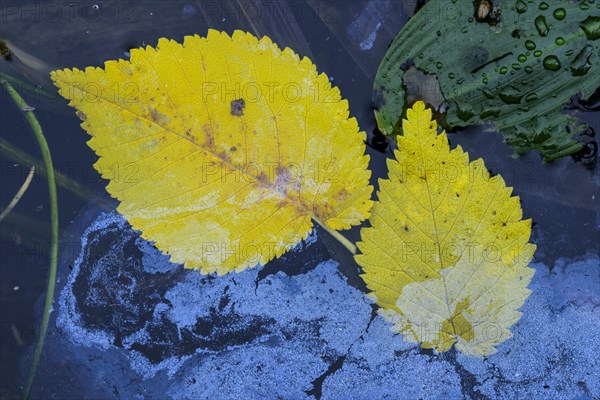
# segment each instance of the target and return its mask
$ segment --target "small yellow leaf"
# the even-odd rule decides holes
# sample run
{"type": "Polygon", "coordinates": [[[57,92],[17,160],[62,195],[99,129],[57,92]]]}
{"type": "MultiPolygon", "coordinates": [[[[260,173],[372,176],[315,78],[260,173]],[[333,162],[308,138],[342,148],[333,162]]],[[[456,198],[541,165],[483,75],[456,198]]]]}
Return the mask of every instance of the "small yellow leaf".
{"type": "Polygon", "coordinates": [[[207,273],[216,272],[221,274],[262,264],[282,254],[308,235],[314,219],[332,230],[347,229],[367,218],[371,207],[368,164],[364,143],[366,134],[359,131],[356,120],[348,117],[348,104],[324,74],[319,74],[309,58],[301,58],[288,48],[281,50],[267,36],[260,39],[237,30],[232,36],[211,29],[206,37],[187,36],[182,44],[162,38],[156,48],[132,49],[130,61],[107,61],[104,68],[66,69],[52,72],[51,77],[62,95],[76,108],[84,129],[93,137],[87,142],[100,158],[94,166],[108,182],[107,191],[121,202],[118,209],[141,234],[170,256],[172,261],[207,273]]]}
{"type": "Polygon", "coordinates": [[[437,134],[437,125],[423,102],[417,102],[407,113],[407,119],[403,121],[403,136],[398,137],[398,149],[395,153],[396,160],[388,160],[389,180],[380,180],[378,199],[371,211],[371,227],[361,230],[360,254],[355,256],[364,271],[363,277],[381,309],[380,313],[393,323],[393,330],[402,333],[407,340],[438,351],[447,351],[455,344],[463,353],[484,356],[496,351],[494,347],[511,336],[509,329],[520,317],[519,309],[531,292],[527,287],[535,271],[528,266],[536,246],[528,243],[532,221],[523,220],[519,197],[512,197],[501,176],[490,176],[481,158],[469,163],[468,155],[459,146],[450,151],[446,133],[437,134]]]}

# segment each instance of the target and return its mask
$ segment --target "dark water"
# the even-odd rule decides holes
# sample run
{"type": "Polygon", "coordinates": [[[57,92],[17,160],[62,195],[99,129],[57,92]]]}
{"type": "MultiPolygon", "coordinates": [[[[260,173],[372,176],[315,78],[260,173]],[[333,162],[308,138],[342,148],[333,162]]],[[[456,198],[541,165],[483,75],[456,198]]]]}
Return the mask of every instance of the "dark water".
{"type": "MultiPolygon", "coordinates": [[[[416,2],[384,0],[323,1],[319,0],[247,1],[41,2],[2,2],[0,10],[0,36],[15,53],[10,61],[0,60],[0,70],[41,86],[43,95],[18,86],[42,125],[49,144],[56,169],[86,189],[85,199],[58,187],[60,226],[62,236],[59,274],[63,280],[57,289],[62,289],[79,255],[82,234],[101,212],[115,208],[104,188],[105,184],[92,166],[96,157],[86,144],[87,137],[74,113],[56,93],[47,74],[56,68],[101,65],[107,59],[125,58],[129,48],[155,44],[161,36],[181,41],[186,34],[204,34],[210,28],[228,31],[241,28],[258,36],[267,35],[282,47],[288,46],[313,60],[320,71],[326,72],[349,101],[350,111],[370,138],[375,127],[370,96],[373,77],[390,41],[412,13],[416,2]]],[[[538,246],[534,261],[546,269],[559,268],[557,260],[586,259],[593,265],[586,271],[598,275],[597,258],[600,248],[600,177],[598,164],[566,158],[544,165],[537,153],[515,158],[500,134],[487,127],[475,127],[450,135],[452,145],[460,144],[474,159],[482,156],[493,173],[500,173],[521,199],[525,217],[534,219],[533,240],[538,246]]],[[[30,348],[38,328],[41,296],[45,290],[48,261],[50,222],[47,188],[44,176],[36,176],[19,205],[1,225],[0,319],[2,330],[0,372],[0,396],[9,398],[20,391],[30,359],[30,348]]],[[[137,350],[151,362],[188,354],[191,347],[214,351],[245,342],[286,338],[293,326],[277,317],[251,312],[237,314],[239,331],[212,334],[206,322],[199,322],[186,339],[172,339],[161,346],[149,346],[147,340],[121,342],[153,317],[129,318],[126,313],[140,313],[126,309],[111,314],[109,305],[91,301],[92,310],[79,310],[92,319],[83,323],[100,330],[112,325],[114,315],[120,315],[127,325],[118,331],[122,339],[112,338],[118,349],[137,350]]],[[[77,371],[83,356],[120,360],[114,348],[95,353],[61,348],[66,342],[56,339],[48,341],[48,357],[33,393],[40,398],[76,397],[87,387],[103,386],[77,371]],[[68,376],[51,370],[59,365],[70,367],[68,376]],[[64,364],[56,364],[62,356],[64,364]]],[[[265,279],[281,270],[311,282],[325,272],[305,275],[331,257],[339,263],[338,269],[350,285],[345,298],[357,300],[364,287],[356,264],[343,248],[318,229],[316,249],[267,265],[255,278],[265,279]]],[[[0,108],[0,138],[39,160],[38,147],[21,114],[2,90],[0,108]]],[[[4,208],[26,177],[30,168],[2,153],[0,167],[1,184],[0,203],[4,208]]],[[[157,281],[153,274],[143,277],[148,296],[160,296],[186,274],[175,269],[157,281]]],[[[347,354],[325,339],[330,347],[321,365],[307,359],[297,364],[317,369],[311,375],[316,379],[347,354]]],[[[374,184],[379,177],[386,177],[385,158],[391,156],[368,147],[374,184]]],[[[128,381],[124,379],[91,393],[97,397],[126,398],[128,381]]],[[[470,378],[479,371],[460,372],[459,389],[475,398],[485,398],[482,391],[466,390],[470,378]]],[[[600,112],[577,112],[580,118],[600,133],[600,112]]],[[[234,318],[222,312],[198,316],[218,326],[234,318]]],[[[141,257],[133,235],[129,237],[130,248],[124,248],[123,257],[141,257]]],[[[319,385],[286,397],[322,394],[319,385]]],[[[335,389],[344,387],[340,381],[331,380],[329,398],[337,398],[335,389]]],[[[208,393],[189,384],[190,391],[163,392],[165,396],[175,393],[208,393]]],[[[90,292],[89,283],[80,280],[74,290],[90,292]]],[[[370,307],[362,304],[360,315],[370,321],[370,307]]],[[[570,394],[600,395],[590,387],[570,394]]],[[[353,241],[358,240],[358,228],[344,234],[353,241]]],[[[423,371],[442,367],[436,364],[421,365],[423,371]]],[[[170,378],[163,378],[155,387],[167,387],[170,378]]],[[[107,381],[116,372],[106,366],[107,381]]],[[[137,308],[151,310],[151,305],[140,303],[137,308]]],[[[305,349],[292,347],[287,350],[290,354],[305,349]]],[[[310,332],[311,326],[302,326],[297,329],[310,332]]],[[[414,357],[426,357],[414,349],[414,357]]],[[[54,328],[54,335],[67,335],[54,328]]]]}

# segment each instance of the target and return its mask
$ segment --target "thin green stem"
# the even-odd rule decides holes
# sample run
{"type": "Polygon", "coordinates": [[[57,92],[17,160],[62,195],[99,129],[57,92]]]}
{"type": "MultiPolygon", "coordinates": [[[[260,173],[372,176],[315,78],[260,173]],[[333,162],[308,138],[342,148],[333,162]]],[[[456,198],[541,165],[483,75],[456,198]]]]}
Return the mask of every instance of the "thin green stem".
{"type": "Polygon", "coordinates": [[[33,132],[41,152],[43,161],[46,169],[50,203],[51,219],[51,233],[50,266],[46,295],[43,312],[41,327],[34,352],[33,362],[29,373],[23,395],[24,400],[28,398],[39,363],[41,356],[48,326],[55,288],[57,267],[58,247],[58,212],[56,183],[50,150],[39,123],[32,111],[26,111],[31,109],[19,94],[6,79],[1,78],[0,82],[6,89],[8,93],[19,109],[23,111],[25,118],[33,132]]]}
{"type": "Polygon", "coordinates": [[[355,255],[357,252],[357,247],[350,241],[337,231],[332,229],[328,227],[322,222],[316,218],[313,217],[313,220],[316,222],[324,229],[343,245],[351,254],[355,255]]]}
{"type": "Polygon", "coordinates": [[[41,97],[47,100],[51,101],[56,100],[47,90],[47,88],[42,86],[38,84],[28,82],[17,78],[9,74],[0,71],[0,79],[4,79],[14,87],[16,87],[25,93],[37,96],[36,98],[41,97]]]}

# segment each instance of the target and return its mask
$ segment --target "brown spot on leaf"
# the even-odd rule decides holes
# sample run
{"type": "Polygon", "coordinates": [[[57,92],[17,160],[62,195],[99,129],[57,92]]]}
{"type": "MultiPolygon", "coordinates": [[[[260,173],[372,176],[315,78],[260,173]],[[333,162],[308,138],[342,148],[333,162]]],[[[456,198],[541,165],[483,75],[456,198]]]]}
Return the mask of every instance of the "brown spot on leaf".
{"type": "Polygon", "coordinates": [[[269,183],[269,178],[267,174],[263,171],[261,171],[258,177],[258,181],[264,184],[269,183]]]}
{"type": "Polygon", "coordinates": [[[214,150],[215,149],[214,134],[212,129],[210,125],[205,123],[202,127],[202,129],[205,134],[205,144],[209,149],[214,150]]]}
{"type": "Polygon", "coordinates": [[[83,112],[78,110],[77,112],[76,110],[76,115],[83,121],[85,121],[87,119],[87,115],[83,112]]]}
{"type": "Polygon", "coordinates": [[[243,111],[245,106],[245,102],[244,99],[235,99],[237,100],[232,100],[230,104],[230,111],[231,115],[237,116],[241,116],[244,115],[243,111]]]}
{"type": "Polygon", "coordinates": [[[321,221],[326,222],[326,216],[321,208],[314,205],[313,204],[312,212],[315,216],[315,217],[321,221]]]}
{"type": "Polygon", "coordinates": [[[170,121],[170,117],[164,114],[157,110],[157,109],[154,108],[150,110],[150,119],[154,122],[159,125],[165,125],[169,123],[170,121]]]}
{"type": "Polygon", "coordinates": [[[277,208],[281,208],[287,205],[288,203],[287,199],[282,199],[282,200],[278,202],[277,207],[277,208]]]}
{"type": "Polygon", "coordinates": [[[231,158],[227,152],[223,151],[222,151],[218,153],[218,156],[223,160],[227,162],[230,162],[231,160],[231,158]]]}

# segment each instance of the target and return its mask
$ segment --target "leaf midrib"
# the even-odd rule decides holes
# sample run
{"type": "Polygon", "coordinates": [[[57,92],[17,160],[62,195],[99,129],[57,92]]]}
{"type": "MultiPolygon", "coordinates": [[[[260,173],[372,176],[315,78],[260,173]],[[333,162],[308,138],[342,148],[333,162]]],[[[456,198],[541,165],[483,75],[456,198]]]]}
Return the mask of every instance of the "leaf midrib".
{"type": "MultiPolygon", "coordinates": [[[[435,240],[440,261],[440,275],[444,288],[445,301],[448,313],[448,319],[452,327],[453,334],[457,336],[457,333],[452,316],[453,315],[450,309],[450,306],[448,298],[448,293],[445,276],[441,273],[444,269],[444,262],[439,237],[431,193],[423,156],[422,143],[421,137],[423,133],[419,130],[416,134],[418,139],[421,162],[421,167],[423,168],[425,180],[429,201],[435,236],[436,240],[435,240]]],[[[423,128],[424,124],[422,124],[420,118],[417,124],[418,128],[423,128]]],[[[434,137],[433,140],[436,140],[437,132],[433,132],[434,137]]],[[[419,117],[422,117],[421,113],[418,113],[419,117]]],[[[430,120],[425,123],[430,124],[430,120]]]]}
{"type": "MultiPolygon", "coordinates": [[[[174,131],[155,121],[138,114],[116,102],[112,101],[101,96],[97,96],[97,98],[113,106],[119,110],[123,110],[128,112],[138,119],[146,121],[161,128],[166,132],[186,141],[192,145],[197,147],[203,152],[211,156],[226,166],[232,167],[237,171],[242,172],[247,176],[249,176],[259,182],[262,180],[253,174],[248,173],[239,166],[236,165],[229,162],[212,151],[189,139],[186,136],[174,131]]],[[[273,181],[269,177],[268,182],[265,188],[277,193],[291,201],[296,207],[297,211],[308,208],[294,196],[290,196],[285,192],[275,189],[273,181]]],[[[57,79],[55,79],[56,81],[73,88],[83,93],[96,96],[96,94],[81,88],[69,82],[57,79]]],[[[313,210],[309,214],[312,220],[316,220],[313,210]]]]}

